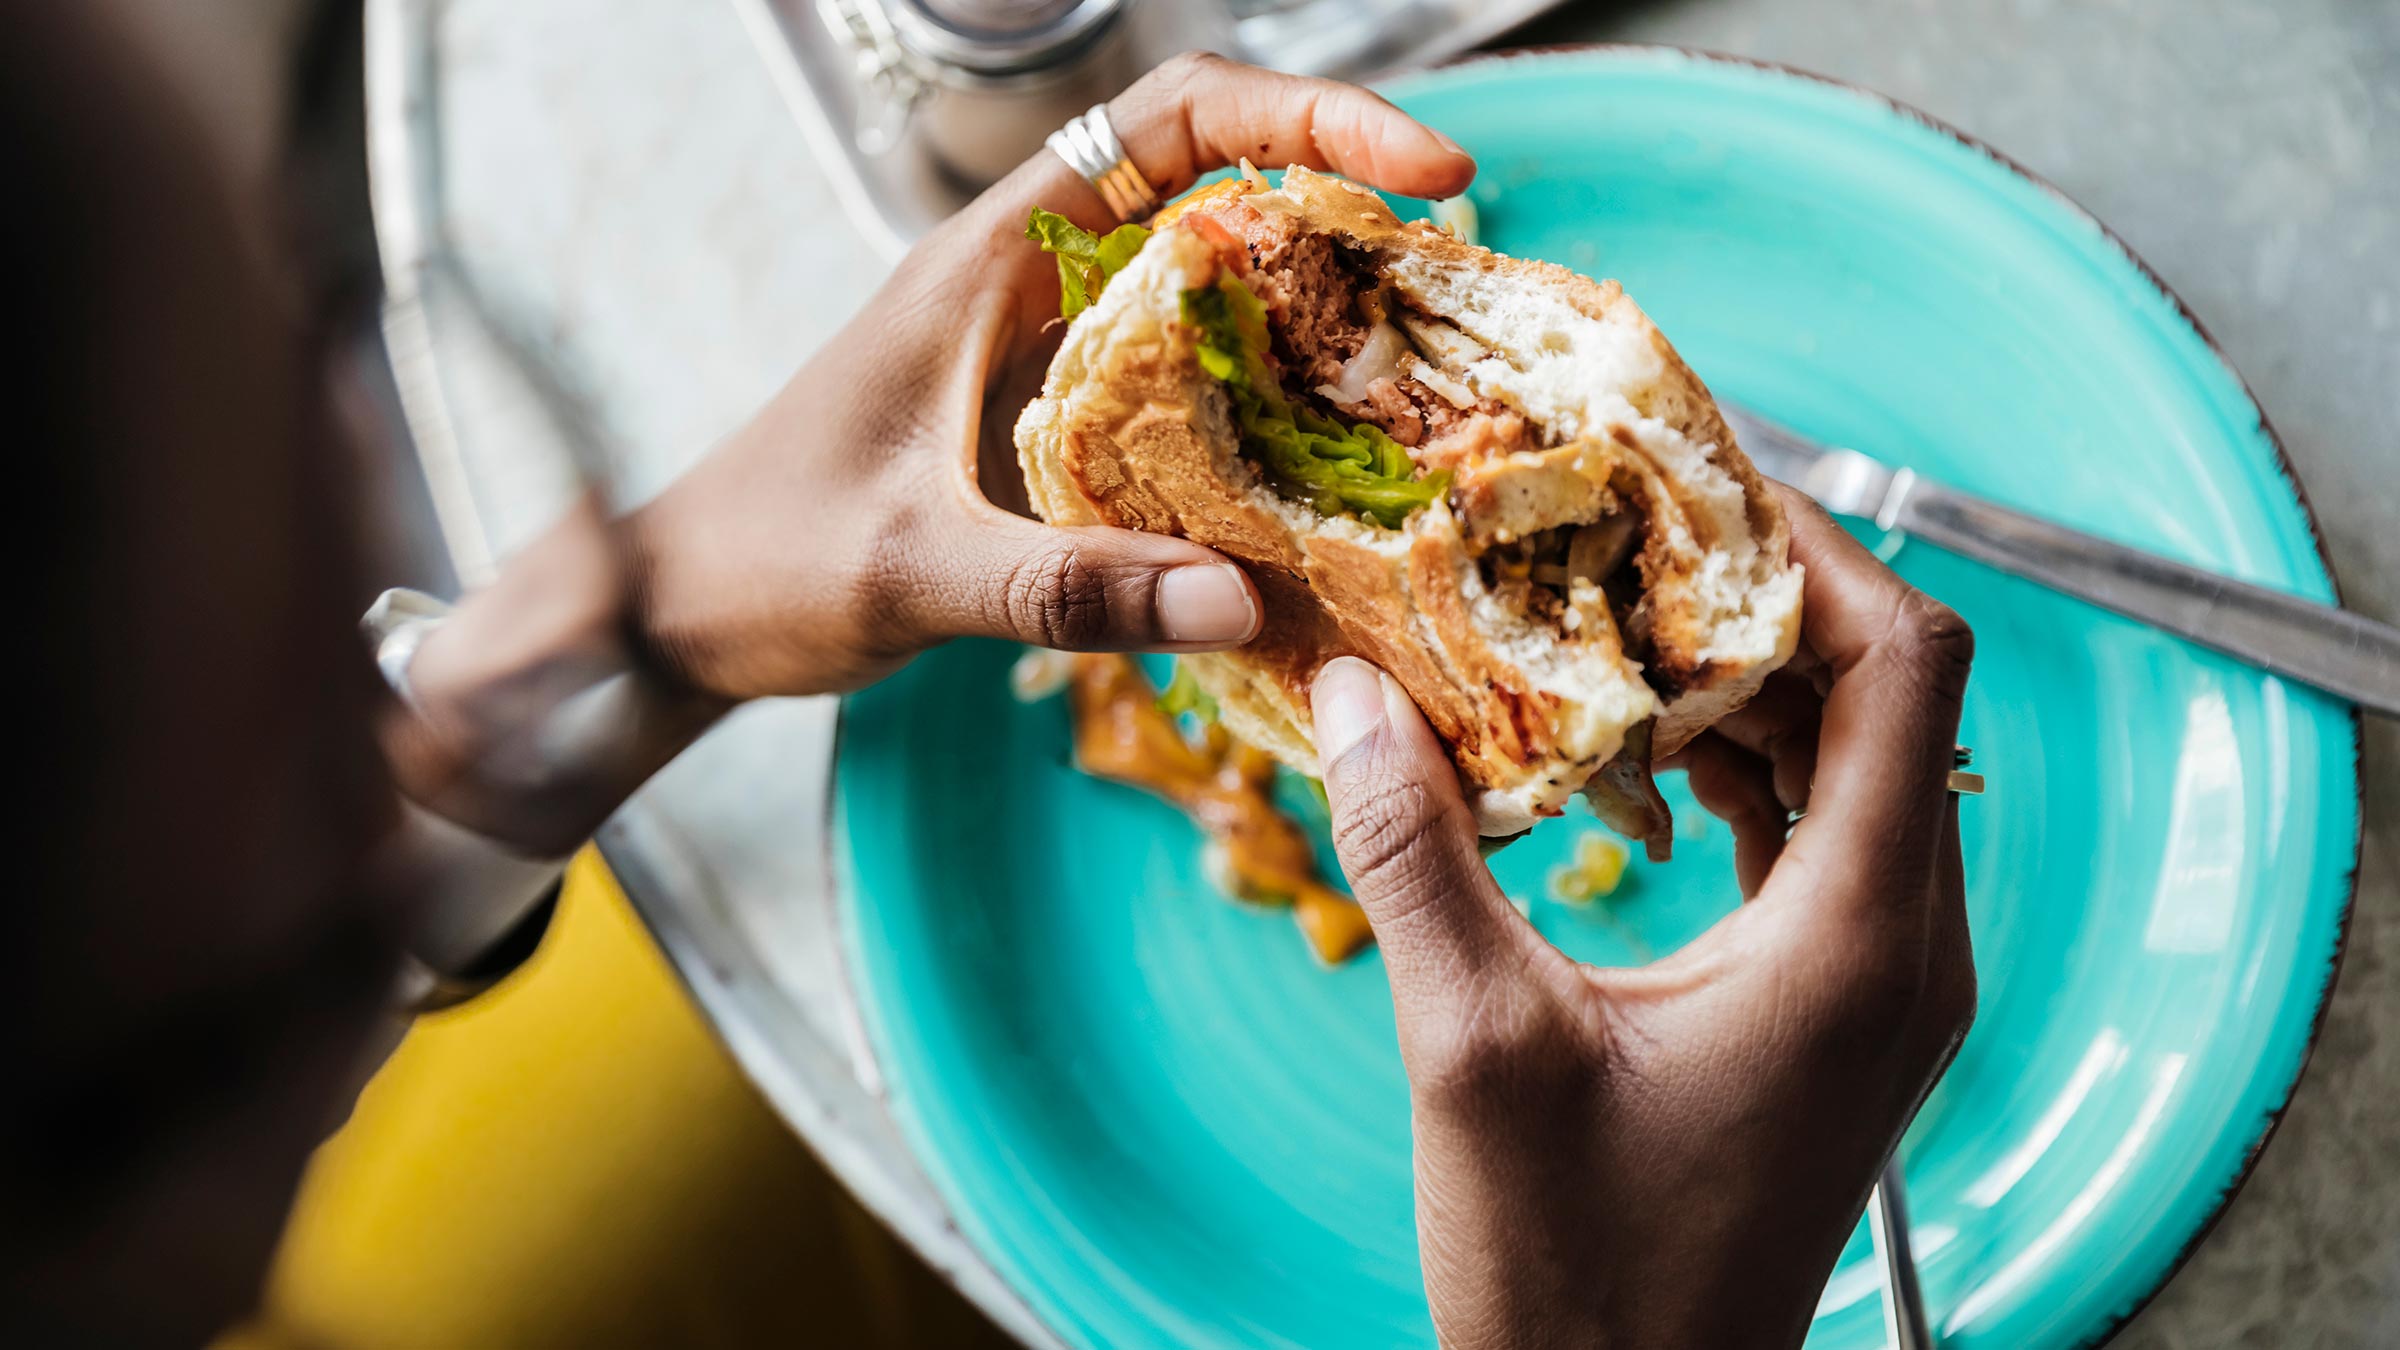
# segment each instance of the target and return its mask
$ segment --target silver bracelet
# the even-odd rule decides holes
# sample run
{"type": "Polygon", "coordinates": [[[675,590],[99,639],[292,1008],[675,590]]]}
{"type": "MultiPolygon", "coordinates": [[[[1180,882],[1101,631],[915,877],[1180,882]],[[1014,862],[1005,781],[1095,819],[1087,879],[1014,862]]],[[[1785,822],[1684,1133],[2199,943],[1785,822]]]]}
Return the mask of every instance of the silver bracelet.
{"type": "MultiPolygon", "coordinates": [[[[534,858],[402,797],[402,821],[372,860],[380,873],[420,900],[406,945],[399,1005],[413,1012],[429,1011],[469,999],[509,975],[538,944],[557,899],[566,857],[534,858]]],[[[413,711],[422,711],[409,681],[408,668],[423,640],[449,617],[450,607],[432,596],[409,590],[386,591],[361,619],[379,669],[397,697],[413,711]]]]}

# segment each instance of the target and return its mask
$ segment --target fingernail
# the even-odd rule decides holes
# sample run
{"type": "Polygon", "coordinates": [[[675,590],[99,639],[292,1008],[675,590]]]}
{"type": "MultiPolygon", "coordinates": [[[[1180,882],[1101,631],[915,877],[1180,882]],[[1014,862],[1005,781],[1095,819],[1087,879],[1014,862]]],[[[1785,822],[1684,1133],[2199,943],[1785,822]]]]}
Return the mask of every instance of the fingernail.
{"type": "Polygon", "coordinates": [[[1379,672],[1384,697],[1386,720],[1395,725],[1405,724],[1409,719],[1419,719],[1423,714],[1403,686],[1387,672],[1379,672]]]}
{"type": "Polygon", "coordinates": [[[1427,129],[1442,146],[1453,154],[1463,157],[1471,157],[1467,151],[1461,145],[1448,135],[1437,129],[1429,127],[1427,129]]]}
{"type": "Polygon", "coordinates": [[[1384,678],[1374,667],[1354,657],[1339,657],[1320,669],[1311,694],[1316,743],[1321,766],[1330,766],[1363,739],[1388,721],[1384,678]]]}
{"type": "Polygon", "coordinates": [[[1156,590],[1156,612],[1162,638],[1173,643],[1241,643],[1253,636],[1260,620],[1250,589],[1240,571],[1228,563],[1177,567],[1163,574],[1156,590]]]}

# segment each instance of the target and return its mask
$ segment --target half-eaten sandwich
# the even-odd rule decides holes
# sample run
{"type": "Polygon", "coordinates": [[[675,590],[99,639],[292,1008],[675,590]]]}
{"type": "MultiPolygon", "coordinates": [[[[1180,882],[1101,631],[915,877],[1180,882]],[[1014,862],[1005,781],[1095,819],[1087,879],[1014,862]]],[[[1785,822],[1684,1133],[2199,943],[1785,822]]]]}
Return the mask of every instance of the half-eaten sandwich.
{"type": "Polygon", "coordinates": [[[1783,516],[1698,379],[1618,285],[1490,252],[1425,223],[1402,223],[1376,195],[1343,181],[1293,168],[1275,188],[1253,174],[1210,187],[1169,208],[1146,239],[1129,227],[1101,241],[1040,214],[1030,232],[1060,253],[1071,321],[1044,387],[1015,430],[1033,507],[1051,523],[1108,525],[1185,536],[1243,564],[1264,600],[1264,631],[1241,650],[1182,658],[1232,731],[1304,774],[1321,772],[1311,733],[1309,686],[1326,660],[1353,653],[1390,672],[1420,706],[1450,752],[1485,836],[1513,836],[1585,792],[1600,819],[1664,857],[1672,832],[1650,765],[1747,700],[1795,647],[1802,589],[1783,516]]]}

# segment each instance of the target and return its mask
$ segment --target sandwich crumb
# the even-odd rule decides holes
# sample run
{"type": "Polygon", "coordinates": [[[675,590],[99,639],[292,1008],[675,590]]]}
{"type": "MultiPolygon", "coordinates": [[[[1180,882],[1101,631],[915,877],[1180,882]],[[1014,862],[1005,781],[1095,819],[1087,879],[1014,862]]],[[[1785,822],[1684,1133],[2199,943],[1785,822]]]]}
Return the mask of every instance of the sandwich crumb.
{"type": "Polygon", "coordinates": [[[1551,870],[1547,880],[1551,897],[1566,904],[1583,905],[1613,893],[1621,883],[1630,855],[1625,845],[1613,838],[1597,832],[1586,832],[1577,839],[1572,861],[1551,870]]]}

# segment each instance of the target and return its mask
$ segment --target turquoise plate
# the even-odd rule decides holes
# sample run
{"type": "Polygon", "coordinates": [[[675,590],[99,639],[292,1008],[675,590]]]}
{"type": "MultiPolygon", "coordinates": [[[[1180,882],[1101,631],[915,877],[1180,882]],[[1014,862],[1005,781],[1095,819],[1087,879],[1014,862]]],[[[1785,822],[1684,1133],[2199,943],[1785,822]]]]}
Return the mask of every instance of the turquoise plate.
{"type": "MultiPolygon", "coordinates": [[[[1286,916],[1218,899],[1200,875],[1196,835],[1170,808],[1071,771],[1063,706],[1011,702],[1002,647],[966,644],[937,653],[849,703],[838,770],[848,935],[858,994],[903,1127],[966,1234],[1065,1339],[1080,1346],[1387,1346],[1431,1343],[1412,1235],[1407,1107],[1382,966],[1372,954],[1332,972],[1316,967],[1286,916]]],[[[1946,1346],[2043,1347],[2102,1339],[2155,1291],[2227,1200],[2286,1102],[2309,1048],[2343,935],[2357,846],[2356,725],[2347,706],[1922,545],[1902,545],[1896,566],[1972,619],[1980,642],[1963,728],[1992,789],[1963,810],[1982,1004],[1976,1029],[1904,1145],[1925,1289],[1946,1346]]],[[[1395,84],[1394,98],[1474,151],[1485,242],[1623,281],[1720,395],[1968,488],[2160,552],[2322,599],[2334,594],[2308,515],[2257,406],[2174,299],[2094,220],[1989,152],[1882,99],[1791,73],[1648,48],[1477,60],[1395,84]]],[[[1635,869],[1613,900],[1580,910],[1541,897],[1543,875],[1591,820],[1548,823],[1497,868],[1546,934],[1578,959],[1627,963],[1673,949],[1732,905],[1729,837],[1680,798],[1677,859],[1635,869]]],[[[1810,1344],[1880,1346],[1875,1267],[1861,1235],[1831,1277],[1810,1344]]]]}

